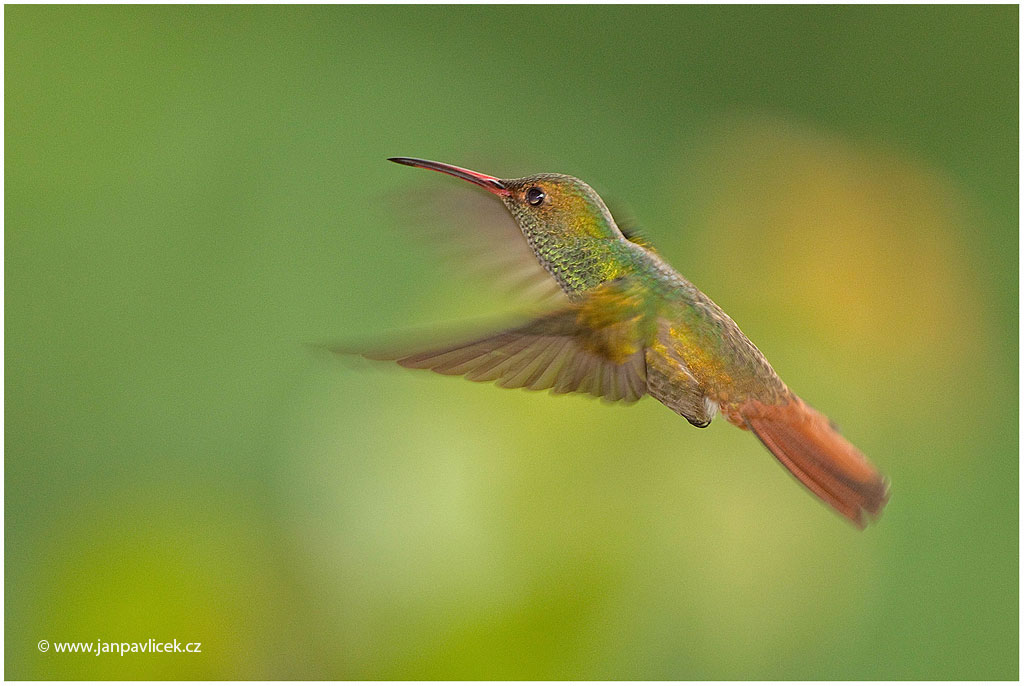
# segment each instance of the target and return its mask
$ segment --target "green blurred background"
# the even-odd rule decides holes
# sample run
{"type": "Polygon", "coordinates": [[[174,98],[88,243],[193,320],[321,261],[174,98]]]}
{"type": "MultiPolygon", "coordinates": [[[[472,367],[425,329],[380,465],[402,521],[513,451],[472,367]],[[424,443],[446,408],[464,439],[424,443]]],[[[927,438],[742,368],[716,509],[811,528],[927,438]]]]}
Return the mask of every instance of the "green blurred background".
{"type": "Polygon", "coordinates": [[[1018,7],[7,7],[6,11],[5,677],[9,678],[1016,679],[1018,674],[1018,7]],[[440,159],[506,177],[553,170],[582,177],[628,210],[673,264],[735,318],[794,389],[830,416],[893,480],[893,498],[880,523],[860,533],[802,491],[751,436],[720,421],[700,432],[651,399],[628,408],[317,356],[305,345],[515,311],[510,296],[428,248],[393,210],[396,200],[449,192],[458,181],[385,163],[392,154],[440,159]],[[146,641],[202,641],[202,655],[61,655],[37,650],[37,641],[146,641]]]}

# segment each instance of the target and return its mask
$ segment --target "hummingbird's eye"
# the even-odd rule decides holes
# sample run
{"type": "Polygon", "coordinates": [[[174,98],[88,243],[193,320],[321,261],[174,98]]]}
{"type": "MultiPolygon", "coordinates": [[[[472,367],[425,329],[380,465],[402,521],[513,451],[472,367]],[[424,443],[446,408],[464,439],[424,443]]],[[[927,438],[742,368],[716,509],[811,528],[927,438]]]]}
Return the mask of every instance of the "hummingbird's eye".
{"type": "Polygon", "coordinates": [[[526,197],[527,200],[530,205],[537,206],[541,205],[544,201],[546,197],[544,191],[537,187],[532,187],[527,190],[526,197]]]}

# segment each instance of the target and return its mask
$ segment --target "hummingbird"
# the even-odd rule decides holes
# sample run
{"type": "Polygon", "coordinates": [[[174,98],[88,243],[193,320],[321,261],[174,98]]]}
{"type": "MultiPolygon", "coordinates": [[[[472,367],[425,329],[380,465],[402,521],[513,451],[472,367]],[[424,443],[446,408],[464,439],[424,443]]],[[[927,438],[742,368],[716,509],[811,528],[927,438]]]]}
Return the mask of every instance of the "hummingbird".
{"type": "Polygon", "coordinates": [[[448,164],[410,157],[393,157],[391,162],[441,172],[470,182],[497,196],[515,221],[537,261],[564,292],[566,304],[520,325],[480,337],[413,353],[364,354],[373,359],[392,359],[405,368],[426,369],[510,388],[589,394],[614,402],[633,403],[648,394],[699,428],[707,427],[719,412],[731,424],[751,432],[807,489],[860,529],[879,514],[889,498],[889,483],[856,447],[840,434],[835,424],[788,389],[761,352],[722,309],[669,265],[648,242],[619,227],[602,198],[585,181],[555,172],[517,178],[500,178],[448,164]]]}

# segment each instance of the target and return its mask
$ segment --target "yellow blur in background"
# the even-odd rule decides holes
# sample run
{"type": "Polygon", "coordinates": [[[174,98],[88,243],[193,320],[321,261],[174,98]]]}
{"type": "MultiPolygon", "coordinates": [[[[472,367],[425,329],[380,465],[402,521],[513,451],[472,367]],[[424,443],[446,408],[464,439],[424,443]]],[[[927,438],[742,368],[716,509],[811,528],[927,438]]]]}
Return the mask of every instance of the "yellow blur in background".
{"type": "Polygon", "coordinates": [[[241,679],[1016,679],[1018,675],[1017,7],[60,7],[6,7],[5,677],[15,679],[178,678],[241,679]],[[751,436],[720,421],[700,432],[651,399],[628,408],[311,355],[308,343],[370,339],[437,323],[507,315],[523,304],[424,241],[408,199],[460,192],[457,181],[385,163],[393,154],[438,159],[504,177],[556,171],[579,176],[628,212],[671,263],[733,316],[793,389],[825,413],[893,480],[893,498],[878,524],[860,533],[808,495],[751,436]],[[58,654],[38,642],[143,642],[201,641],[202,654],[58,654]]]}

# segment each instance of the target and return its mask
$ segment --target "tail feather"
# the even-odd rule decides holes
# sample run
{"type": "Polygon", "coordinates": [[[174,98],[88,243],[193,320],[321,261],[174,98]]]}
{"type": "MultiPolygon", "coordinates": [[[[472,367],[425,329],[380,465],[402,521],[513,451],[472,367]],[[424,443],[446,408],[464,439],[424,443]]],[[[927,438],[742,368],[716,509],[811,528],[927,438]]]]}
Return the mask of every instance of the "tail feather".
{"type": "Polygon", "coordinates": [[[888,482],[860,452],[836,430],[826,417],[794,396],[784,405],[769,405],[750,400],[740,407],[740,412],[747,426],[786,468],[809,489],[845,517],[861,528],[880,513],[888,499],[888,482]]]}

